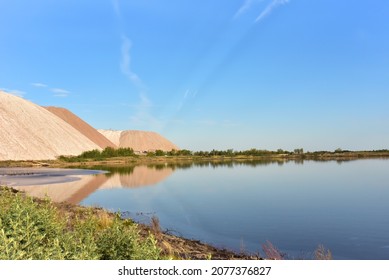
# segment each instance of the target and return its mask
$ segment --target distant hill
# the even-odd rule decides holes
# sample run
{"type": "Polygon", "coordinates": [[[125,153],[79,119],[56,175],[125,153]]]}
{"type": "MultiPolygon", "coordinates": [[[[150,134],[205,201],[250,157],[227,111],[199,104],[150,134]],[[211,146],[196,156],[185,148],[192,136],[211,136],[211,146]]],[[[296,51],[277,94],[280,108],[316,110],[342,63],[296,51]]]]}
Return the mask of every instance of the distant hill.
{"type": "Polygon", "coordinates": [[[78,155],[84,151],[102,148],[62,119],[45,109],[31,102],[19,97],[0,91],[0,160],[31,160],[54,159],[60,155],[78,155]]]}
{"type": "Polygon", "coordinates": [[[73,127],[93,142],[103,149],[107,147],[112,147],[116,148],[117,145],[113,143],[91,126],[83,120],[68,110],[64,108],[50,106],[48,107],[42,107],[49,111],[62,119],[73,127]]]}
{"type": "Polygon", "coordinates": [[[170,141],[159,134],[155,132],[134,130],[126,130],[122,131],[108,130],[99,129],[98,131],[111,141],[120,147],[129,147],[133,149],[137,152],[153,151],[158,150],[168,151],[175,150],[179,150],[179,147],[178,147],[170,141]]]}

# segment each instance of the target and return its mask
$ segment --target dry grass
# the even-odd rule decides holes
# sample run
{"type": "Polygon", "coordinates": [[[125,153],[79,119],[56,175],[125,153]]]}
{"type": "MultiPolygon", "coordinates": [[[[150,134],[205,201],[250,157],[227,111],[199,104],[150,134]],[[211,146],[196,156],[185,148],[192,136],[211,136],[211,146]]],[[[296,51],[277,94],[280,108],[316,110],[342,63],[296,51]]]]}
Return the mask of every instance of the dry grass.
{"type": "Polygon", "coordinates": [[[267,259],[276,260],[283,260],[285,256],[285,254],[281,253],[271,242],[267,240],[265,244],[262,245],[262,248],[265,254],[267,259]]]}
{"type": "Polygon", "coordinates": [[[151,228],[152,232],[155,236],[156,237],[158,238],[161,234],[162,231],[161,230],[159,218],[155,216],[152,216],[151,221],[151,228]]]}
{"type": "Polygon", "coordinates": [[[317,249],[315,250],[314,254],[314,258],[317,260],[332,260],[332,254],[330,250],[325,248],[323,245],[319,245],[317,249]]]}

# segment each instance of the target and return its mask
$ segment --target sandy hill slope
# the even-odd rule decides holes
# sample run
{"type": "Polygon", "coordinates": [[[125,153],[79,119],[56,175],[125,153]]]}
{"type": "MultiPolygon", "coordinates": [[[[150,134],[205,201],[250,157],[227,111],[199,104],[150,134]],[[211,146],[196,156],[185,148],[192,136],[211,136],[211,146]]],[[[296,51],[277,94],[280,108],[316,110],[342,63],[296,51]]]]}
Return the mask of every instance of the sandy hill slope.
{"type": "Polygon", "coordinates": [[[30,160],[53,159],[60,155],[77,155],[84,151],[101,148],[70,125],[47,110],[31,102],[19,97],[0,91],[0,160],[30,160]]]}
{"type": "Polygon", "coordinates": [[[179,151],[179,147],[174,144],[159,134],[154,132],[133,130],[116,131],[112,130],[97,130],[114,143],[121,147],[130,147],[136,151],[153,151],[157,150],[170,151],[174,149],[179,151]]]}
{"type": "Polygon", "coordinates": [[[124,131],[120,130],[110,130],[98,129],[98,132],[105,136],[108,139],[118,147],[120,147],[120,141],[121,133],[124,131]]]}
{"type": "Polygon", "coordinates": [[[64,108],[50,106],[48,107],[43,107],[60,118],[62,119],[73,127],[88,138],[93,142],[103,149],[107,147],[116,147],[116,145],[109,140],[95,129],[83,120],[68,110],[64,108]]]}

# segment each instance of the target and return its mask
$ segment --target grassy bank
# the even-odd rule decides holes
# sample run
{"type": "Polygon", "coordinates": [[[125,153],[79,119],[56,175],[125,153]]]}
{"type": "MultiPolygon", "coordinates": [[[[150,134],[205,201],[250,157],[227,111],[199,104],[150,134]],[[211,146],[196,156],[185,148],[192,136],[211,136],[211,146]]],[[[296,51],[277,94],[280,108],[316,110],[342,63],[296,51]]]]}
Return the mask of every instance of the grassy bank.
{"type": "Polygon", "coordinates": [[[300,162],[305,160],[324,161],[336,160],[339,161],[347,161],[359,159],[384,158],[389,158],[389,150],[361,151],[351,151],[338,149],[334,151],[326,151],[304,152],[303,149],[296,149],[292,152],[281,150],[273,151],[252,149],[244,151],[237,151],[229,150],[223,151],[213,150],[209,152],[200,151],[194,152],[188,150],[172,151],[167,152],[159,150],[145,154],[136,154],[129,148],[125,149],[121,148],[116,150],[111,148],[107,148],[102,151],[97,150],[85,152],[78,156],[60,156],[57,161],[50,162],[53,165],[59,166],[74,165],[80,165],[125,164],[129,165],[138,164],[152,164],[167,163],[175,164],[212,162],[256,162],[281,163],[289,161],[296,161],[300,162]]]}
{"type": "Polygon", "coordinates": [[[197,241],[188,240],[162,232],[159,227],[158,220],[153,218],[152,226],[138,225],[127,219],[122,219],[117,215],[98,208],[89,208],[66,204],[60,204],[45,200],[36,199],[29,197],[24,194],[5,187],[0,187],[0,259],[18,260],[23,259],[94,260],[102,259],[106,260],[137,259],[147,260],[166,259],[257,259],[257,257],[221,250],[197,241]]]}
{"type": "Polygon", "coordinates": [[[357,151],[351,151],[338,149],[334,151],[326,151],[304,152],[303,149],[296,149],[292,152],[282,150],[272,151],[252,149],[245,151],[237,151],[229,150],[223,151],[213,150],[209,152],[198,151],[194,152],[187,150],[174,151],[166,152],[159,150],[145,154],[137,154],[130,148],[121,148],[117,149],[107,148],[101,151],[97,150],[87,151],[77,156],[60,156],[56,160],[26,161],[0,161],[0,167],[33,167],[37,166],[60,167],[106,165],[140,165],[175,164],[231,162],[242,162],[249,163],[261,161],[265,163],[283,163],[289,161],[303,162],[304,160],[325,161],[330,161],[335,160],[340,162],[360,159],[389,158],[389,150],[357,151]]]}
{"type": "Polygon", "coordinates": [[[95,213],[89,209],[80,209],[73,211],[66,211],[47,200],[35,200],[20,193],[17,193],[3,186],[0,191],[0,259],[10,259],[14,260],[23,259],[95,260],[100,259],[162,259],[161,251],[152,233],[142,238],[136,225],[129,220],[122,220],[116,216],[109,215],[105,212],[95,213]]]}

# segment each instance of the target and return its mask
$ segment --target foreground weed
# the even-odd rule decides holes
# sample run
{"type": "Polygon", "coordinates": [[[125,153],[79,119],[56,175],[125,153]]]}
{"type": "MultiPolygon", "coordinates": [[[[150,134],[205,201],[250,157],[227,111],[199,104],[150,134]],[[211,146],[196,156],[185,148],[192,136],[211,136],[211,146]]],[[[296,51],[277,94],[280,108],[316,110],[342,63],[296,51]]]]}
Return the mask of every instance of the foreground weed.
{"type": "Polygon", "coordinates": [[[317,249],[315,250],[314,255],[315,259],[318,260],[332,260],[332,254],[330,250],[325,248],[323,245],[319,245],[317,249]]]}
{"type": "Polygon", "coordinates": [[[85,209],[76,213],[70,221],[66,221],[67,216],[61,214],[50,201],[41,201],[37,203],[33,199],[14,192],[6,188],[0,188],[0,259],[18,260],[25,259],[77,259],[81,260],[106,259],[112,260],[137,259],[160,259],[160,250],[152,234],[145,238],[141,238],[136,225],[129,221],[121,220],[118,216],[113,218],[106,214],[97,215],[90,209],[85,209]]]}
{"type": "Polygon", "coordinates": [[[266,243],[262,245],[262,248],[265,254],[268,259],[277,260],[283,260],[285,256],[285,254],[280,252],[280,250],[273,245],[270,241],[266,241],[266,243]]]}

